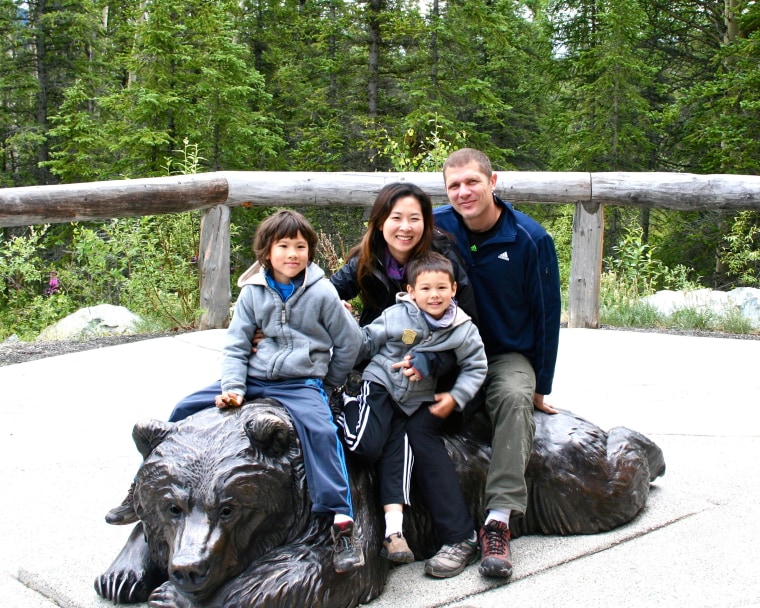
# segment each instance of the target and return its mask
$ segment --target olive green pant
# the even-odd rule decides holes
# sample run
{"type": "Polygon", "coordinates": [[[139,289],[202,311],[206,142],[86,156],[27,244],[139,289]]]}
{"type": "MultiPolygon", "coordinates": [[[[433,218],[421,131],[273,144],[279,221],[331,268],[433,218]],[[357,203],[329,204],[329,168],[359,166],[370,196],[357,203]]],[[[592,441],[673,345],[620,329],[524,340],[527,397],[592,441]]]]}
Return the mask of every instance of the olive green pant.
{"type": "Polygon", "coordinates": [[[485,497],[486,509],[510,510],[524,514],[527,506],[527,489],[525,479],[525,472],[532,450],[535,428],[533,397],[535,390],[535,373],[528,359],[519,353],[509,353],[489,357],[487,377],[485,382],[486,398],[486,408],[493,428],[492,445],[492,457],[487,476],[485,497]]]}

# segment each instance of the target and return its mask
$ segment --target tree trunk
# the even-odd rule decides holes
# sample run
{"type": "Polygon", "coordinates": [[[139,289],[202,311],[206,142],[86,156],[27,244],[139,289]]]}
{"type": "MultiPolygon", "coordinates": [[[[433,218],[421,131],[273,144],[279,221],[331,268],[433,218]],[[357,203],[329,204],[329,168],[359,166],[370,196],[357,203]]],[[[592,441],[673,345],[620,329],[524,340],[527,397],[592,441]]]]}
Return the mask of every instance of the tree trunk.
{"type": "Polygon", "coordinates": [[[371,118],[376,118],[378,114],[379,68],[380,62],[381,37],[380,22],[380,16],[383,6],[383,0],[370,0],[368,3],[368,20],[369,54],[368,101],[368,116],[371,118]]]}
{"type": "MultiPolygon", "coordinates": [[[[45,0],[37,0],[34,20],[35,34],[35,68],[38,85],[36,100],[35,119],[37,127],[40,133],[47,133],[48,129],[47,119],[48,111],[48,91],[50,86],[47,65],[47,34],[43,25],[42,17],[45,13],[47,8],[45,0]]],[[[50,184],[50,173],[39,165],[48,160],[49,150],[47,138],[36,145],[37,175],[37,181],[41,184],[50,184]]]]}

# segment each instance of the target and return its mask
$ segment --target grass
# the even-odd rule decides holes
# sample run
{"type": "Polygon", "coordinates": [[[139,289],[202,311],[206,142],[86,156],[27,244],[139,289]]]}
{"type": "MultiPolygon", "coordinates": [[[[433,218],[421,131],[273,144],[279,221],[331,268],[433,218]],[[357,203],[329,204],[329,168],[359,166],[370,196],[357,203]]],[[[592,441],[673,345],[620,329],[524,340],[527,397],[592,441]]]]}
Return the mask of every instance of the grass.
{"type": "Polygon", "coordinates": [[[607,326],[653,329],[669,329],[683,331],[705,331],[747,335],[760,334],[760,329],[753,328],[752,324],[743,316],[738,308],[727,309],[723,314],[704,308],[680,308],[669,314],[662,314],[652,306],[643,302],[640,297],[621,289],[619,285],[603,284],[600,296],[600,323],[607,326]]]}

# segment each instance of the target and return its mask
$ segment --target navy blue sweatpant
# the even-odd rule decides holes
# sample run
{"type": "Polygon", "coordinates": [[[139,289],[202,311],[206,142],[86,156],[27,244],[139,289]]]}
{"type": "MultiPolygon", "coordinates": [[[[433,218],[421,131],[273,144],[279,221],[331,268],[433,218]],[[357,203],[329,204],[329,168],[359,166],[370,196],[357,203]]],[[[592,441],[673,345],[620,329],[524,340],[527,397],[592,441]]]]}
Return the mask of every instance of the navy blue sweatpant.
{"type": "MultiPolygon", "coordinates": [[[[312,512],[322,514],[341,514],[354,518],[344,451],[338,436],[321,379],[300,379],[277,381],[261,381],[248,377],[245,397],[247,401],[263,398],[272,398],[282,403],[292,418],[303,449],[305,469],[309,494],[312,501],[312,512]]],[[[215,396],[222,394],[221,381],[217,382],[186,397],[176,405],[169,418],[170,422],[176,422],[209,407],[215,407],[215,396]]]]}

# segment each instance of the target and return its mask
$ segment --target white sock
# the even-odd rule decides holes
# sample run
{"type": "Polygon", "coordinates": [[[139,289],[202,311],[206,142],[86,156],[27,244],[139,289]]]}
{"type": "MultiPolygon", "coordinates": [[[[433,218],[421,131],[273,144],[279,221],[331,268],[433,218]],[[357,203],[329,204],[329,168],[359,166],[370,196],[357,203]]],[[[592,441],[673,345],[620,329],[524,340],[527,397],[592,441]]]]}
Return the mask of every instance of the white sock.
{"type": "Polygon", "coordinates": [[[509,527],[509,521],[511,512],[512,511],[508,509],[504,510],[497,510],[493,509],[488,511],[489,512],[485,522],[486,526],[490,521],[498,521],[504,523],[509,527]]]}
{"type": "Polygon", "coordinates": [[[385,536],[386,538],[394,534],[402,534],[403,530],[403,511],[389,511],[385,513],[385,536]]]}
{"type": "Polygon", "coordinates": [[[350,517],[346,515],[338,514],[336,513],[334,516],[334,524],[342,524],[344,523],[353,521],[354,520],[350,517]]]}

